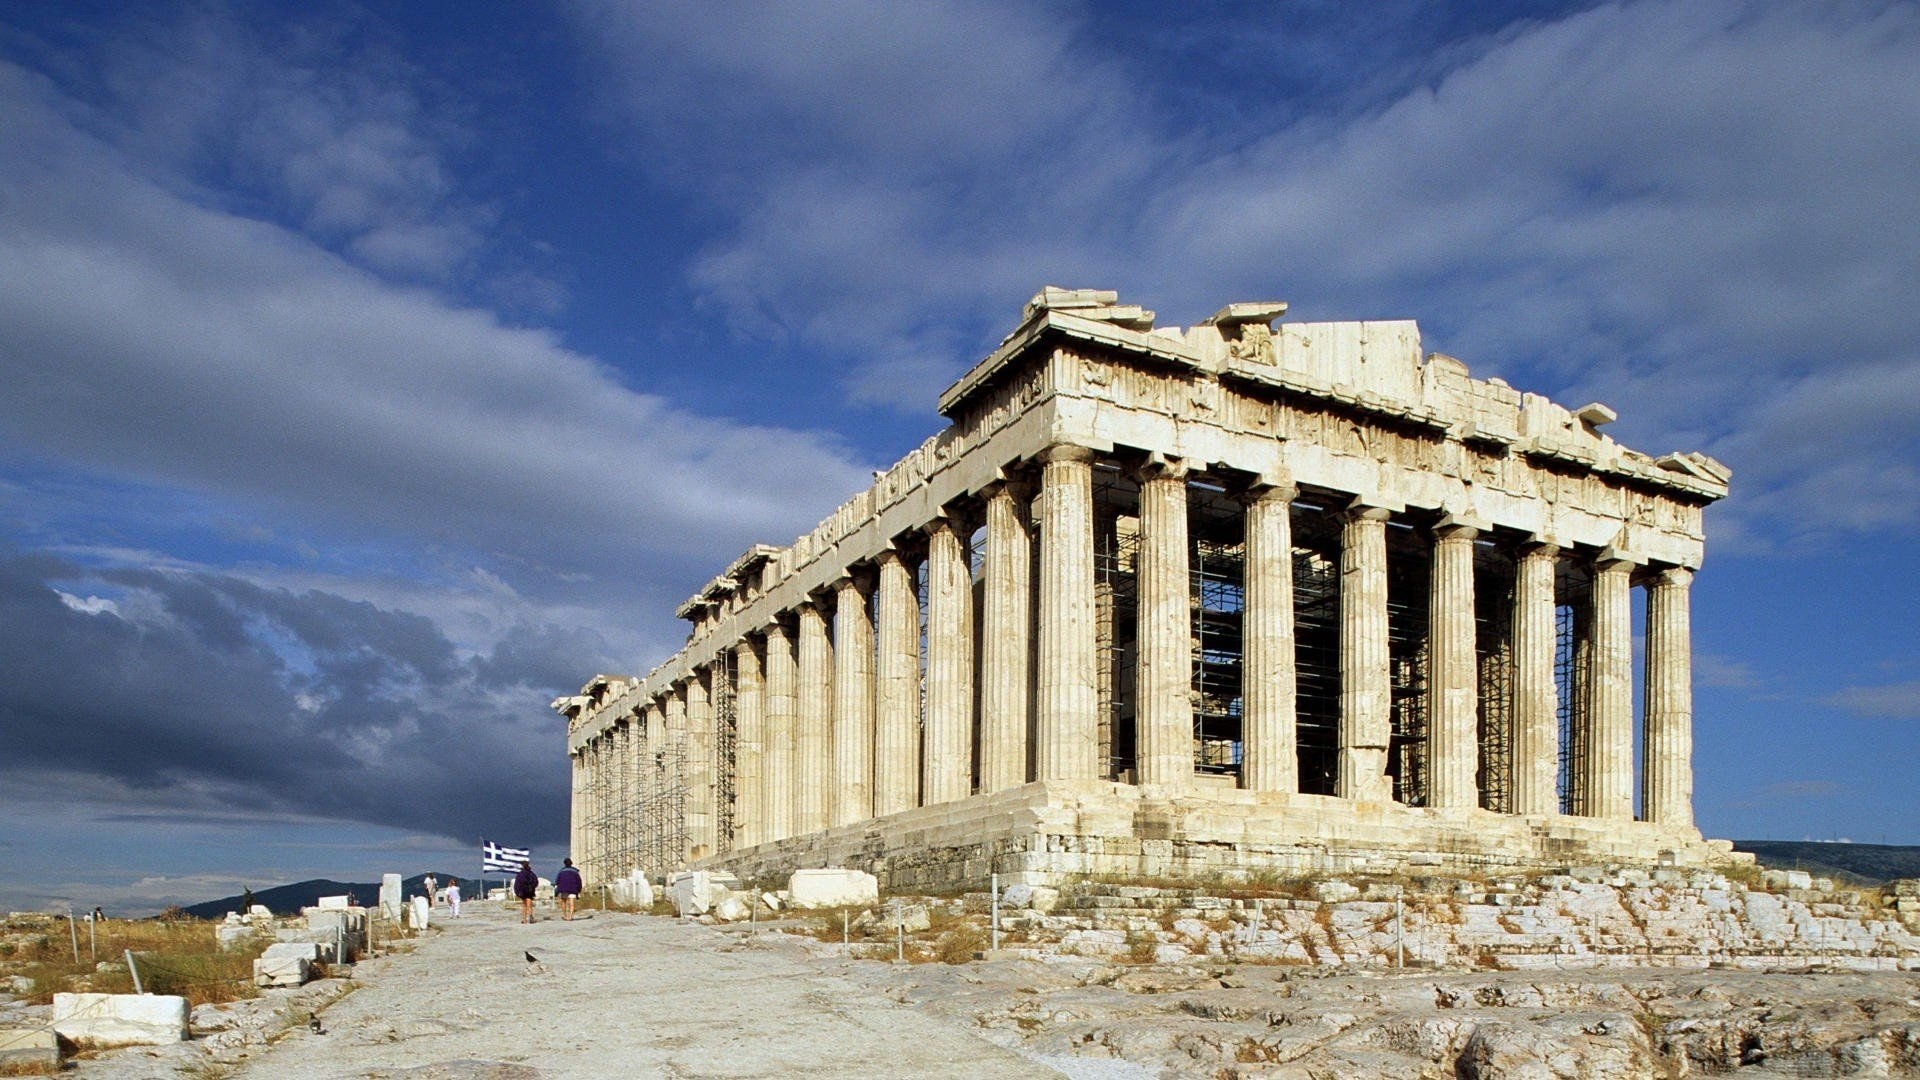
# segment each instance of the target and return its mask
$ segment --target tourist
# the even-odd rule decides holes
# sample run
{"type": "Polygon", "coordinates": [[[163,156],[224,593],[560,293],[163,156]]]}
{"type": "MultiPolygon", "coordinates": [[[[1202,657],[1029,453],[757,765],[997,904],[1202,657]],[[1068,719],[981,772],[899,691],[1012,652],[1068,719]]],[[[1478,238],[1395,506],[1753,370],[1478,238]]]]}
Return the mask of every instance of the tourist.
{"type": "Polygon", "coordinates": [[[563,920],[573,920],[576,899],[583,889],[581,876],[569,857],[563,861],[563,867],[558,873],[554,883],[555,893],[559,900],[563,920]]]}
{"type": "Polygon", "coordinates": [[[430,909],[435,905],[436,879],[434,875],[429,872],[423,877],[423,885],[430,909]]]}
{"type": "Polygon", "coordinates": [[[533,923],[533,901],[537,890],[539,879],[531,867],[530,859],[523,862],[513,880],[514,895],[521,900],[523,925],[533,923]]]}
{"type": "Polygon", "coordinates": [[[450,918],[460,918],[460,907],[461,899],[460,888],[457,878],[449,879],[446,887],[445,894],[450,911],[450,918]]]}

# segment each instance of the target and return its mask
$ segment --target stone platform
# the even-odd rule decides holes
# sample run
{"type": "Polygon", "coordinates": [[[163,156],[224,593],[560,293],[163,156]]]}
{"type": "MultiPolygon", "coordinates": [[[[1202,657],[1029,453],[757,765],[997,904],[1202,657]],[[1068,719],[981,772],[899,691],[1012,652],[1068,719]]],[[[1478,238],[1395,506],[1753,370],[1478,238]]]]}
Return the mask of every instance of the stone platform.
{"type": "Polygon", "coordinates": [[[746,880],[782,877],[799,867],[842,866],[868,870],[890,891],[939,891],[983,886],[993,872],[1006,884],[1052,885],[1087,875],[1203,878],[1265,872],[1285,876],[1314,874],[1483,873],[1541,870],[1599,862],[1629,866],[1713,867],[1751,862],[1725,841],[1702,840],[1700,833],[1648,823],[1562,815],[1520,816],[1473,809],[1431,809],[1306,794],[1246,790],[1204,780],[1178,790],[1100,781],[1043,781],[942,805],[925,807],[704,858],[695,867],[728,870],[746,880]]]}

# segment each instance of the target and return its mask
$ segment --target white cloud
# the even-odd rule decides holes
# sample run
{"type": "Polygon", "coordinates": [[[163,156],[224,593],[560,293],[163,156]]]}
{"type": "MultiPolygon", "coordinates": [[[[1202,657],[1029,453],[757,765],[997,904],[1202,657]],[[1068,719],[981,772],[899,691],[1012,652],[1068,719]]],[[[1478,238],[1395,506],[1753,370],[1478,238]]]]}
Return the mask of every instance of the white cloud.
{"type": "Polygon", "coordinates": [[[690,412],[625,386],[609,369],[537,330],[507,328],[492,314],[384,284],[286,229],[197,204],[151,182],[136,164],[68,119],[78,107],[35,75],[0,65],[0,184],[10,195],[0,206],[0,364],[11,390],[0,399],[0,432],[71,461],[165,483],[272,501],[294,510],[428,540],[516,553],[571,570],[613,554],[687,558],[794,534],[865,480],[836,440],[805,432],[743,425],[690,412]]]}
{"type": "Polygon", "coordinates": [[[1906,682],[1880,685],[1847,687],[1829,696],[1827,702],[1857,715],[1872,718],[1897,719],[1920,719],[1920,679],[1906,682]]]}
{"type": "Polygon", "coordinates": [[[65,591],[55,590],[56,594],[63,605],[72,610],[89,615],[104,613],[118,615],[118,608],[113,600],[91,595],[84,598],[79,597],[65,591]]]}

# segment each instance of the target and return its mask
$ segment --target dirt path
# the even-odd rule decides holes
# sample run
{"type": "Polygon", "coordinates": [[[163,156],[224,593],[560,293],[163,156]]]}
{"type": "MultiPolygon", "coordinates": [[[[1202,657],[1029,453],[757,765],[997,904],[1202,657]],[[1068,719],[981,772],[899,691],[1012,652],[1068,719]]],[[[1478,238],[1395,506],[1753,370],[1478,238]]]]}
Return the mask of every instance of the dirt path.
{"type": "Polygon", "coordinates": [[[779,949],[740,947],[732,936],[676,920],[601,913],[569,923],[550,918],[528,927],[493,904],[470,904],[465,917],[428,936],[416,951],[362,964],[355,976],[357,990],[322,1013],[326,1035],[297,1031],[249,1062],[239,1076],[266,1078],[410,1077],[419,1080],[532,1080],[537,1077],[727,1076],[1056,1077],[1060,1074],[985,1041],[955,1021],[894,1002],[779,949]],[[537,966],[525,962],[526,950],[540,958],[537,966]]]}

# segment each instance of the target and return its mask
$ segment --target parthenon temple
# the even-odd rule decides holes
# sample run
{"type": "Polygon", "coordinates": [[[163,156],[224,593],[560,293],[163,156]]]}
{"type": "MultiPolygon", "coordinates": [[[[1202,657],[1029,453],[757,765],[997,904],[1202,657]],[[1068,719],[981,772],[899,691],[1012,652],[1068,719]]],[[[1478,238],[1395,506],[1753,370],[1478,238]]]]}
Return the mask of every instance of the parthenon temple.
{"type": "Polygon", "coordinates": [[[1232,303],[1192,328],[1164,327],[1111,292],[1047,288],[1031,300],[1017,329],[937,400],[949,424],[788,546],[748,549],[676,611],[692,625],[686,647],[643,678],[601,675],[552,706],[566,718],[572,769],[572,851],[590,881],[692,865],[756,876],[828,864],[871,870],[890,888],[971,886],[991,874],[1040,885],[1074,874],[1178,875],[1522,868],[1589,862],[1701,865],[1724,860],[1729,844],[1703,839],[1693,822],[1689,585],[1703,557],[1702,509],[1727,493],[1729,470],[1703,453],[1643,454],[1603,433],[1616,414],[1598,402],[1570,409],[1427,352],[1412,321],[1286,323],[1284,302],[1232,303]]]}

